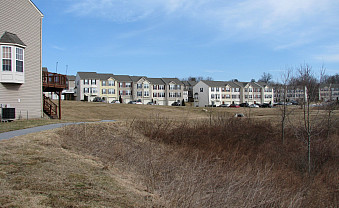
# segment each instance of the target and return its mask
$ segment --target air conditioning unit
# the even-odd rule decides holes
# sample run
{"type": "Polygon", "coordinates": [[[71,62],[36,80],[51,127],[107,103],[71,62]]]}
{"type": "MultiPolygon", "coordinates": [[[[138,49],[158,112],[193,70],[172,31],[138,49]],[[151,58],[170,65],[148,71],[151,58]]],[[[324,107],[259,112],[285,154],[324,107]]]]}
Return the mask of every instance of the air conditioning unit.
{"type": "Polygon", "coordinates": [[[2,108],[2,115],[1,113],[2,117],[1,115],[2,120],[14,120],[15,118],[15,108],[2,108]]]}

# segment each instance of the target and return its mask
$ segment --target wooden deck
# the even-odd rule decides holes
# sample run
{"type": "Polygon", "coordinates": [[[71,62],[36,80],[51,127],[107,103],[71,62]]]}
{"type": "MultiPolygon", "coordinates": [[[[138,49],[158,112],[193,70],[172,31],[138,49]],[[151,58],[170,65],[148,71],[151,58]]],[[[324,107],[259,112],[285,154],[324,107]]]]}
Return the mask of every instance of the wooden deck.
{"type": "Polygon", "coordinates": [[[42,79],[43,87],[43,91],[46,92],[56,92],[61,91],[66,88],[67,88],[66,81],[66,75],[59,74],[55,73],[47,72],[43,72],[42,79]]]}

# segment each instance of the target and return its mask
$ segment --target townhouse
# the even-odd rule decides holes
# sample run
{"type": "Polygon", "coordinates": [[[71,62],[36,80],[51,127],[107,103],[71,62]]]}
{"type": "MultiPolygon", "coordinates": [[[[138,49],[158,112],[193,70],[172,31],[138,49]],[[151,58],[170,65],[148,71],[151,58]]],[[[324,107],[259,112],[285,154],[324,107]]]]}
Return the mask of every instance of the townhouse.
{"type": "Polygon", "coordinates": [[[143,105],[152,102],[158,105],[170,105],[174,102],[182,102],[183,98],[184,86],[180,80],[176,78],[148,78],[144,76],[115,75],[111,74],[102,74],[94,72],[78,72],[75,79],[76,85],[75,89],[76,93],[75,96],[78,101],[93,101],[94,97],[99,97],[107,102],[111,102],[114,100],[119,100],[123,103],[128,103],[131,101],[140,101],[143,105]]]}
{"type": "Polygon", "coordinates": [[[319,100],[326,101],[338,101],[339,99],[339,84],[321,84],[319,88],[319,100]]]}
{"type": "Polygon", "coordinates": [[[288,86],[280,85],[275,85],[274,88],[274,102],[288,102],[295,101],[299,103],[301,103],[304,101],[305,95],[305,87],[300,86],[296,86],[286,85],[288,86]],[[285,92],[286,90],[286,94],[285,92]]]}
{"type": "Polygon", "coordinates": [[[190,80],[188,81],[182,81],[182,82],[184,86],[183,94],[183,98],[185,101],[186,102],[194,102],[194,99],[193,88],[197,83],[196,81],[190,80]]]}
{"type": "MultiPolygon", "coordinates": [[[[42,21],[43,15],[40,10],[36,7],[32,1],[28,0],[2,0],[0,8],[0,58],[1,62],[0,77],[0,107],[3,108],[11,108],[11,117],[19,118],[23,115],[28,118],[41,118],[43,114],[42,74],[42,40],[41,36],[42,32],[42,21]]],[[[4,109],[0,112],[1,116],[5,116],[1,113],[4,109]]]]}
{"type": "Polygon", "coordinates": [[[273,103],[273,89],[269,85],[265,83],[247,82],[236,82],[214,81],[206,81],[204,80],[199,82],[193,87],[194,99],[194,106],[198,107],[211,106],[215,106],[223,104],[236,104],[245,103],[252,104],[273,103]]]}

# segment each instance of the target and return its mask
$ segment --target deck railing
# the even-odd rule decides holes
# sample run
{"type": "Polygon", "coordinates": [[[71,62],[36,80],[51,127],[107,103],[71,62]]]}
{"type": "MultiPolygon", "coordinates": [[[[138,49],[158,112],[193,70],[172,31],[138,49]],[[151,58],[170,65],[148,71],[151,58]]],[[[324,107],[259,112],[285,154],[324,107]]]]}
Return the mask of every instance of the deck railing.
{"type": "Polygon", "coordinates": [[[66,81],[66,75],[59,74],[55,73],[47,72],[43,72],[42,78],[43,80],[43,86],[45,87],[60,88],[64,89],[67,88],[66,81]]]}

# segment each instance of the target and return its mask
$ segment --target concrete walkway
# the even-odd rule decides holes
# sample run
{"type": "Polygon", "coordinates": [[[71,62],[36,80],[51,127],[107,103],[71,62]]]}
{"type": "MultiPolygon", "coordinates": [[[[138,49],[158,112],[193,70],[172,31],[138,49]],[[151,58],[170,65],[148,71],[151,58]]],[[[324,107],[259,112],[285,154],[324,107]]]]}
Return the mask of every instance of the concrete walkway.
{"type": "Polygon", "coordinates": [[[68,123],[60,123],[52,124],[41,126],[34,127],[25,129],[17,130],[8,132],[0,133],[0,140],[9,139],[18,136],[20,136],[28,134],[42,131],[59,128],[69,125],[80,124],[86,123],[90,123],[109,122],[114,122],[114,120],[101,120],[103,121],[93,122],[86,122],[68,123]]]}

